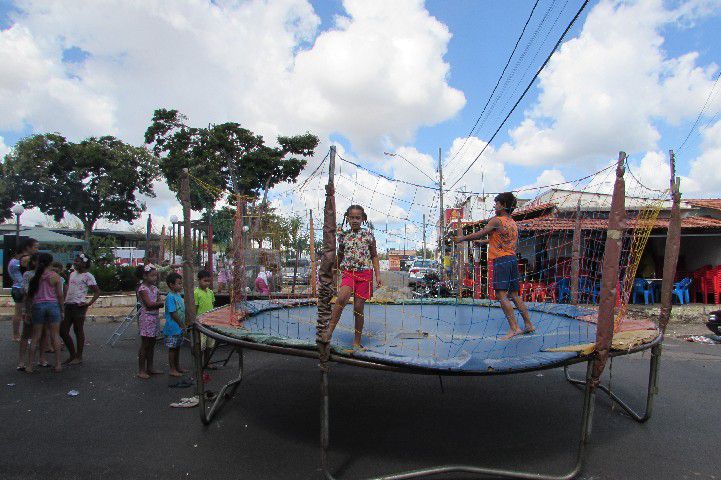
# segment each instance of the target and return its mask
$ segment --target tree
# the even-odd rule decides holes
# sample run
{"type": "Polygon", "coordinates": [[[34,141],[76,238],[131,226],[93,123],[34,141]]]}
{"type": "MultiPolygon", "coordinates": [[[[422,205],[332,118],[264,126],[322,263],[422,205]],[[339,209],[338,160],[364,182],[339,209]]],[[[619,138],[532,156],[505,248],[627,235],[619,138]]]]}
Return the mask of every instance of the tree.
{"type": "Polygon", "coordinates": [[[0,220],[5,220],[10,218],[13,216],[10,210],[14,203],[14,195],[10,184],[6,178],[5,168],[4,165],[0,169],[0,220]]]}
{"type": "Polygon", "coordinates": [[[91,137],[77,144],[68,141],[59,134],[31,135],[19,141],[12,152],[6,156],[5,168],[6,182],[15,197],[27,206],[38,208],[59,222],[66,212],[74,215],[82,222],[85,233],[85,241],[89,240],[94,225],[100,218],[112,221],[134,221],[145,209],[145,205],[135,197],[139,194],[154,197],[153,183],[158,177],[157,161],[145,148],[129,145],[111,136],[91,137]]]}
{"type": "Polygon", "coordinates": [[[187,118],[176,110],[159,109],[154,112],[151,124],[146,131],[145,140],[159,159],[160,168],[166,178],[171,189],[178,194],[180,175],[183,168],[188,168],[192,175],[214,188],[203,188],[195,182],[191,182],[191,207],[198,211],[214,205],[222,196],[222,192],[230,190],[237,194],[258,197],[262,191],[264,203],[269,189],[281,182],[294,182],[306,164],[304,157],[312,156],[319,142],[316,136],[309,133],[291,137],[277,136],[278,148],[265,145],[263,137],[254,133],[235,122],[230,122],[199,128],[186,125],[187,118]]]}

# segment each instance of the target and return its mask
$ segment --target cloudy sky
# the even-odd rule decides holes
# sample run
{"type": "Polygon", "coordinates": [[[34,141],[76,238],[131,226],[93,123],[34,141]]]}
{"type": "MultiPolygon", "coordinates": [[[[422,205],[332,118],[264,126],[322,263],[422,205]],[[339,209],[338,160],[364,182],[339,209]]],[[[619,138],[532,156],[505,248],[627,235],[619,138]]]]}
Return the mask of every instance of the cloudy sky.
{"type": "MultiPolygon", "coordinates": [[[[539,0],[494,95],[490,96],[535,3],[531,0],[498,2],[421,0],[271,0],[265,1],[143,0],[62,1],[47,0],[0,0],[0,154],[7,152],[17,140],[31,133],[57,131],[75,141],[91,135],[111,134],[140,145],[154,108],[178,108],[197,126],[234,120],[272,140],[277,134],[316,133],[323,142],[302,178],[319,165],[331,144],[336,144],[343,158],[391,178],[430,187],[435,180],[439,147],[448,187],[476,192],[555,184],[581,177],[611,163],[620,149],[629,153],[631,167],[642,184],[655,188],[667,186],[667,150],[676,149],[685,197],[721,197],[721,85],[716,85],[721,62],[721,0],[659,1],[591,1],[531,90],[490,145],[485,146],[583,2],[579,0],[539,0]]],[[[379,242],[400,247],[398,234],[419,240],[422,215],[435,216],[439,201],[431,189],[388,180],[340,160],[337,183],[339,208],[352,201],[365,204],[378,230],[390,232],[379,242]]],[[[323,176],[316,176],[303,186],[278,186],[272,196],[277,207],[302,214],[320,206],[323,176]]],[[[148,207],[158,225],[180,210],[173,194],[160,182],[148,207]]],[[[43,221],[41,212],[27,212],[26,222],[43,221]]],[[[463,195],[449,193],[451,203],[463,195]]],[[[535,190],[521,195],[532,199],[535,190]]]]}

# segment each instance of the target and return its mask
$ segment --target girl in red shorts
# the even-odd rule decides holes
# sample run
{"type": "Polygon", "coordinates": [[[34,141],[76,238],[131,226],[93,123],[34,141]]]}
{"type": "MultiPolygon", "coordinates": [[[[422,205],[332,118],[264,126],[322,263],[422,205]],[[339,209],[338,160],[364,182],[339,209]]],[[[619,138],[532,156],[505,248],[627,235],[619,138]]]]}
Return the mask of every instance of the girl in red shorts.
{"type": "Polygon", "coordinates": [[[379,289],[382,285],[379,263],[376,246],[376,241],[373,235],[368,229],[362,228],[368,217],[360,205],[352,205],[345,211],[343,225],[348,224],[350,229],[339,234],[338,264],[342,274],[341,284],[332,313],[327,339],[329,341],[345,307],[352,295],[354,298],[353,303],[355,324],[353,348],[362,348],[361,339],[364,322],[364,305],[366,300],[372,297],[373,289],[373,275],[375,271],[376,284],[379,289]]]}

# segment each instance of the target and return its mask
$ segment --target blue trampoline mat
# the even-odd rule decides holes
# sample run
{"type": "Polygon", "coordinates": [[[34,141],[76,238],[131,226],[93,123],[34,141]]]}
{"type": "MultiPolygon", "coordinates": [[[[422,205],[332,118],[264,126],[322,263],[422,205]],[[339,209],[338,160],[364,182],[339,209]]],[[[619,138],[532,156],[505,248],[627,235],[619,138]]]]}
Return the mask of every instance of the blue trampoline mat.
{"type": "MultiPolygon", "coordinates": [[[[509,340],[500,339],[508,330],[508,324],[502,309],[494,302],[454,303],[440,302],[409,302],[411,303],[366,304],[362,344],[366,350],[350,351],[353,338],[353,323],[352,304],[346,307],[332,339],[332,346],[336,354],[389,365],[457,372],[507,372],[538,369],[555,365],[578,356],[577,352],[549,352],[548,349],[595,342],[596,324],[574,318],[589,314],[589,310],[569,305],[547,304],[529,304],[531,319],[537,329],[534,333],[515,337],[509,340]]],[[[211,330],[241,340],[283,347],[315,349],[317,306],[263,301],[246,302],[246,306],[252,313],[240,327],[218,326],[205,326],[211,330]]],[[[516,312],[519,324],[524,325],[520,315],[516,312]]]]}

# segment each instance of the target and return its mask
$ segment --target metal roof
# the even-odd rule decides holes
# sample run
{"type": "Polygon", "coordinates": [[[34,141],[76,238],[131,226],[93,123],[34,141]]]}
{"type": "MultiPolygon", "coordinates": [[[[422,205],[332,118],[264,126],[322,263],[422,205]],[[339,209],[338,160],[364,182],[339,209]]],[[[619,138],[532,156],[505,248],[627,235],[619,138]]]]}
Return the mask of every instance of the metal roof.
{"type": "MultiPolygon", "coordinates": [[[[517,221],[519,229],[536,231],[539,230],[573,230],[576,222],[575,218],[558,218],[550,215],[527,220],[517,221]]],[[[681,229],[721,229],[721,219],[699,216],[690,216],[681,218],[681,229]]],[[[583,230],[604,230],[608,228],[608,220],[599,218],[582,218],[580,223],[583,230]]],[[[656,220],[653,228],[658,229],[668,229],[669,222],[669,218],[660,218],[656,220]]],[[[636,228],[636,220],[632,219],[627,222],[627,228],[636,228]]]]}
{"type": "Polygon", "coordinates": [[[721,199],[686,199],[685,202],[696,207],[712,209],[721,211],[721,199]]]}
{"type": "Polygon", "coordinates": [[[34,228],[22,229],[20,233],[21,235],[36,239],[40,243],[41,247],[45,244],[58,245],[74,245],[81,246],[85,244],[85,241],[80,239],[54,232],[51,230],[41,227],[32,227],[34,228]]]}

